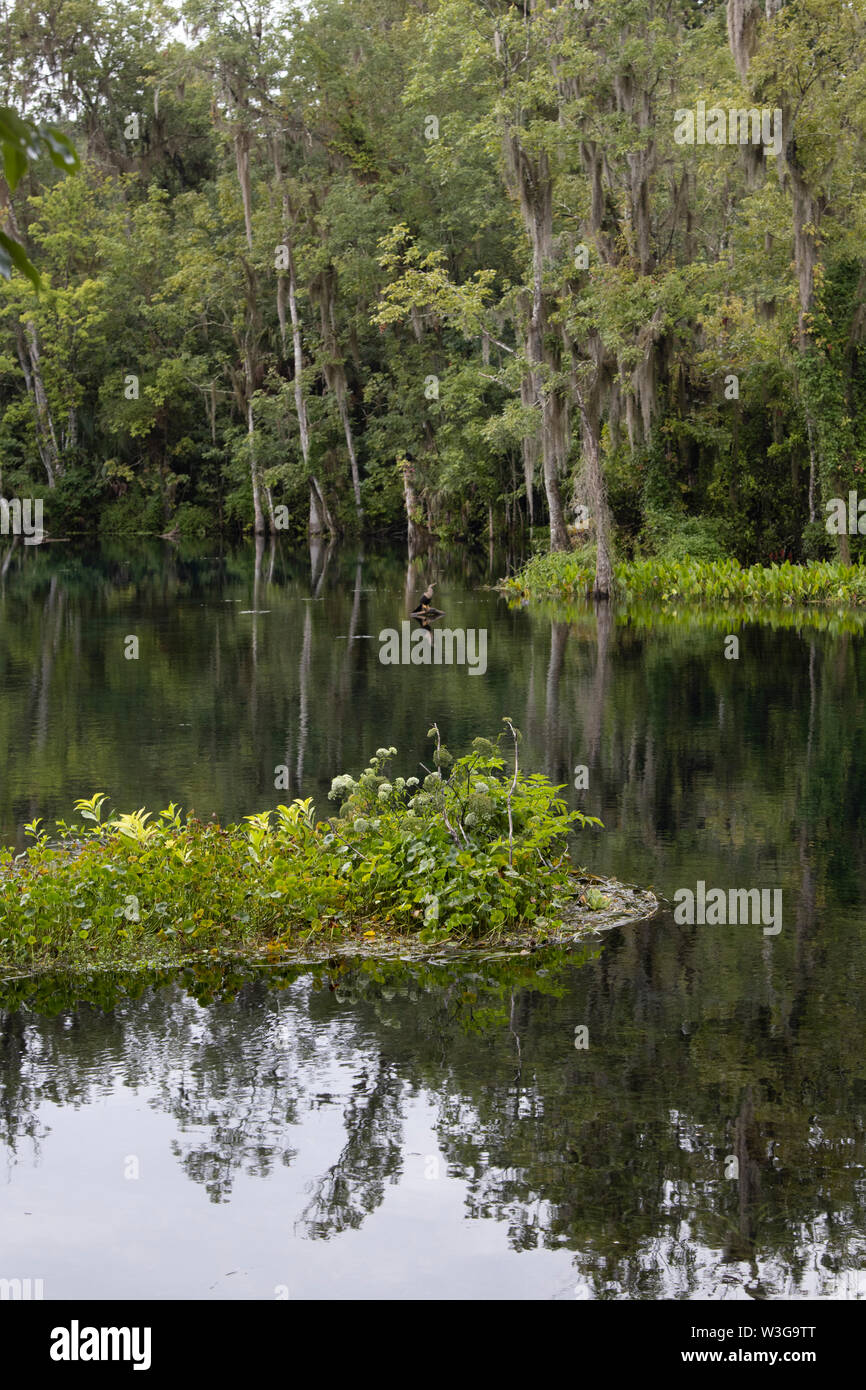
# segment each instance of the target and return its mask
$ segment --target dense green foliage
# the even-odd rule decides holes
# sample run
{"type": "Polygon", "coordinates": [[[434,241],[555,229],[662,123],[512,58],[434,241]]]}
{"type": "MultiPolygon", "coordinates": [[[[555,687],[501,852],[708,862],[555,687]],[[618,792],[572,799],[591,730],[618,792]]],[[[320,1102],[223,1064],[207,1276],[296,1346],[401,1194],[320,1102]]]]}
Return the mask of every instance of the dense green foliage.
{"type": "MultiPolygon", "coordinates": [[[[795,565],[788,562],[742,567],[736,559],[699,561],[685,556],[681,561],[655,558],[621,563],[613,568],[617,594],[627,600],[655,599],[667,603],[706,601],[718,605],[732,602],[771,604],[835,604],[858,605],[866,604],[866,569],[860,565],[845,565],[823,562],[795,565]]],[[[592,588],[596,568],[586,553],[536,554],[516,576],[501,581],[500,587],[505,594],[523,598],[575,598],[587,595],[592,588]]]]}
{"type": "Polygon", "coordinates": [[[420,780],[385,776],[394,748],[380,748],[357,780],[346,774],[333,780],[331,797],[344,802],[341,816],[317,823],[310,798],[245,818],[245,825],[204,824],[171,804],[154,819],[144,808],[102,823],[105,794],[76,802],[81,824],[59,823],[55,843],[36,821],[27,827],[35,842],[22,858],[0,850],[0,962],[40,964],[106,959],[138,959],[162,952],[296,944],[304,932],[329,936],[416,933],[421,941],[476,938],[529,929],[545,933],[562,925],[558,912],[575,891],[565,845],[569,826],[601,823],[568,808],[545,777],[518,771],[518,732],[507,722],[514,741],[514,761],[508,769],[496,743],[476,738],[471,753],[454,760],[436,733],[435,770],[420,780]]]}
{"type": "Polygon", "coordinates": [[[864,441],[866,29],[863,0],[786,0],[780,5],[712,0],[589,0],[586,6],[501,0],[319,0],[298,10],[286,0],[214,7],[192,0],[178,5],[16,0],[4,4],[3,108],[66,133],[81,155],[81,171],[63,177],[50,144],[8,164],[0,205],[7,241],[20,241],[44,277],[41,294],[19,273],[0,285],[0,494],[44,497],[51,530],[149,531],[305,527],[312,507],[319,530],[416,525],[450,538],[550,519],[553,548],[564,548],[573,504],[585,505],[603,552],[767,561],[773,557],[857,559],[863,538],[827,535],[823,505],[859,485],[864,441]],[[677,111],[699,103],[782,112],[781,147],[676,143],[677,111]]]}

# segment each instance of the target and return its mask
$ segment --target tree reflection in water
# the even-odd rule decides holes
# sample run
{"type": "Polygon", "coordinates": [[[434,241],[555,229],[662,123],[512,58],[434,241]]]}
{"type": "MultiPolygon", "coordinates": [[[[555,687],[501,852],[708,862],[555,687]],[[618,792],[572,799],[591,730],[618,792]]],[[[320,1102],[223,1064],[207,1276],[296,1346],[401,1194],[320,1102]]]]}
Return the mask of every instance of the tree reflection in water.
{"type": "Polygon", "coordinates": [[[31,1145],[38,1163],[40,1104],[86,1105],[106,1094],[120,1077],[176,1122],[172,1150],[186,1174],[217,1202],[229,1202],[239,1172],[267,1180],[277,1164],[295,1163],[317,1110],[339,1108],[343,1137],[294,1220],[295,1237],[329,1240],[373,1218],[406,1165],[405,1116],[410,1099],[423,1093],[435,1104],[437,1137],[448,1171],[463,1182],[467,1216],[505,1223],[513,1250],[564,1248],[574,1252],[575,1276],[590,1297],[658,1297],[743,1287],[754,1296],[838,1289],[839,1273],[862,1265],[864,1137],[837,1118],[858,1106],[859,1085],[850,1042],[829,1028],[820,1003],[829,966],[819,964],[815,991],[788,1032],[774,1028],[765,1001],[724,1001],[729,981],[722,954],[716,978],[718,1012],[698,1024],[700,928],[679,928],[666,916],[642,926],[620,928],[578,954],[473,961],[462,966],[393,962],[252,970],[215,966],[139,982],[101,979],[88,988],[61,981],[7,983],[2,1017],[3,1137],[13,1166],[31,1145]],[[720,1022],[730,1006],[738,1013],[739,1046],[720,1022]],[[577,1022],[589,1027],[589,1049],[573,1047],[577,1022]],[[725,1179],[729,1156],[739,1160],[739,1180],[725,1179]]]}
{"type": "Polygon", "coordinates": [[[589,1296],[844,1294],[864,1262],[866,1075],[863,803],[866,772],[864,613],[786,610],[757,625],[746,609],[666,611],[650,604],[510,607],[478,586],[496,578],[487,558],[455,553],[291,554],[280,544],[214,555],[117,545],[92,556],[11,547],[0,560],[0,744],[0,834],[23,848],[23,821],[68,814],[73,798],[104,786],[120,808],[177,800],[223,819],[306,794],[323,810],[331,776],[363,766],[383,740],[398,747],[405,774],[427,757],[426,728],[446,710],[451,748],[496,729],[509,710],[524,733],[524,762],[563,784],[572,804],[605,821],[605,833],[575,840],[575,858],[666,894],[702,879],[718,885],[782,887],[784,928],[773,941],[748,928],[681,927],[669,916],[613,932],[584,958],[470,961],[459,969],[403,963],[281,971],[224,969],[137,982],[7,982],[0,997],[0,1126],[10,1173],[46,1154],[48,1103],[85,1107],[124,1083],[172,1121],[175,1160],[217,1206],[236,1201],[239,1174],[275,1182],[285,1164],[310,1181],[289,1220],[295,1237],[318,1242],[380,1222],[389,1191],[419,1210],[407,1121],[422,1104],[430,1110],[446,1170],[460,1182],[467,1219],[501,1223],[513,1250],[573,1251],[576,1285],[589,1296]],[[491,666],[481,682],[454,668],[387,668],[378,661],[376,633],[394,624],[433,574],[462,626],[490,629],[491,666]],[[130,672],[107,658],[134,617],[151,653],[135,673],[136,721],[130,721],[130,672]],[[723,660],[724,635],[739,632],[741,660],[723,660]],[[574,791],[574,764],[588,767],[588,789],[574,791]],[[589,1049],[574,1049],[575,1025],[589,1028],[589,1049]],[[287,768],[288,790],[274,791],[274,766],[287,768]]]}

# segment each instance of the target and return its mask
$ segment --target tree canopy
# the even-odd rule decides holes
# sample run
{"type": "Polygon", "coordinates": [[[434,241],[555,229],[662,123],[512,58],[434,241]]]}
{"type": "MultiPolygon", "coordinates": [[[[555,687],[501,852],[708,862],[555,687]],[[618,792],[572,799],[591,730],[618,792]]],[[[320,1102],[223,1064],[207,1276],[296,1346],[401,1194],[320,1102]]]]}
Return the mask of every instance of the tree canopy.
{"type": "Polygon", "coordinates": [[[164,4],[159,0],[16,0],[3,6],[0,223],[0,493],[44,494],[49,526],[102,532],[237,529],[381,533],[408,525],[416,543],[549,525],[552,549],[595,542],[597,588],[606,590],[613,554],[857,559],[861,537],[827,534],[825,505],[859,485],[864,441],[866,26],[863,0],[577,0],[335,0],[164,4]]]}

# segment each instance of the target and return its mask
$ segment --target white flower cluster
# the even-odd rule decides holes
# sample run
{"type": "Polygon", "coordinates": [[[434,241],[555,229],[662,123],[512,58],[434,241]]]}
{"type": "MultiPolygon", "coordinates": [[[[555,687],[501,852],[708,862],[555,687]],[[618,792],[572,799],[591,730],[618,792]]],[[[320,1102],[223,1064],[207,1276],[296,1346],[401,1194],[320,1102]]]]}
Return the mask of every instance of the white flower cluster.
{"type": "Polygon", "coordinates": [[[331,788],[328,795],[329,799],[334,800],[342,799],[357,790],[357,784],[349,774],[343,774],[336,777],[332,780],[331,788]]]}

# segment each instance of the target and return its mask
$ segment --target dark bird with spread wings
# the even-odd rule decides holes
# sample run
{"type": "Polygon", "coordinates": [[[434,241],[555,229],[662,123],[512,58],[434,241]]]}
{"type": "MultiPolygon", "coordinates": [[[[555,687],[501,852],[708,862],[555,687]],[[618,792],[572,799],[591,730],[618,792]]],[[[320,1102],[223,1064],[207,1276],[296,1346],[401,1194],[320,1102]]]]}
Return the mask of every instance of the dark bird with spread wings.
{"type": "Polygon", "coordinates": [[[412,611],[411,616],[421,621],[439,617],[444,615],[442,610],[431,607],[435,583],[431,581],[421,596],[416,606],[412,611]]]}

